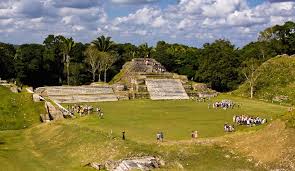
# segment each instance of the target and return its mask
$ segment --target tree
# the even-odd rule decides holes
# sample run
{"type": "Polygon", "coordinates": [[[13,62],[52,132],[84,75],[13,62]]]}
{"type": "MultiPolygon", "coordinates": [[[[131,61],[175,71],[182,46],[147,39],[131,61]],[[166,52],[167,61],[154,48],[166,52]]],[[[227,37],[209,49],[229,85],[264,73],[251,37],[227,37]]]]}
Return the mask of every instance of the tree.
{"type": "Polygon", "coordinates": [[[139,47],[138,48],[142,56],[142,57],[146,58],[150,58],[151,54],[151,53],[153,49],[152,47],[149,47],[147,43],[146,43],[139,45],[139,47]]]}
{"type": "Polygon", "coordinates": [[[257,42],[251,42],[243,47],[243,48],[239,50],[239,54],[241,57],[240,59],[242,63],[242,61],[246,61],[252,58],[254,58],[262,62],[263,62],[277,55],[276,51],[271,46],[270,42],[264,41],[259,42],[259,41],[257,42]]]}
{"type": "Polygon", "coordinates": [[[100,52],[102,56],[102,68],[104,72],[104,82],[106,82],[106,77],[107,72],[117,59],[116,54],[112,53],[104,52],[100,52]]]}
{"type": "MultiPolygon", "coordinates": [[[[92,45],[91,45],[86,49],[85,53],[86,57],[86,62],[90,65],[91,69],[89,70],[92,74],[92,81],[95,82],[96,76],[97,71],[102,69],[102,62],[103,52],[98,51],[96,47],[92,45]]],[[[100,76],[100,71],[99,74],[99,81],[101,81],[100,76]]]]}
{"type": "Polygon", "coordinates": [[[291,21],[289,21],[281,25],[276,25],[268,28],[261,32],[260,33],[258,40],[261,41],[267,41],[272,43],[276,49],[279,54],[286,54],[291,55],[295,53],[295,23],[291,21]]]}
{"type": "Polygon", "coordinates": [[[243,62],[243,65],[242,72],[245,77],[247,82],[249,83],[250,89],[250,97],[252,100],[254,93],[254,89],[256,84],[256,80],[258,79],[260,75],[258,71],[257,73],[257,69],[259,68],[260,64],[258,60],[254,58],[252,58],[247,61],[243,62]]]}
{"type": "Polygon", "coordinates": [[[234,46],[229,41],[225,40],[217,40],[210,44],[206,43],[201,51],[201,54],[199,60],[199,64],[198,69],[194,78],[198,81],[207,83],[215,90],[222,92],[229,91],[234,89],[238,87],[239,81],[239,74],[238,70],[240,63],[237,52],[234,46]]]}
{"type": "Polygon", "coordinates": [[[99,51],[106,52],[110,51],[113,46],[114,46],[114,42],[112,40],[111,42],[111,37],[106,37],[103,35],[99,37],[96,40],[92,41],[92,45],[93,43],[99,51]]]}
{"type": "Polygon", "coordinates": [[[70,82],[70,74],[69,70],[70,62],[70,54],[73,48],[74,46],[75,48],[76,43],[74,42],[72,38],[62,38],[61,50],[63,55],[63,59],[66,64],[67,76],[67,83],[69,86],[70,82]]]}
{"type": "Polygon", "coordinates": [[[175,67],[175,62],[174,58],[171,53],[170,55],[168,48],[169,50],[170,45],[164,41],[159,41],[156,46],[154,51],[152,51],[152,56],[165,67],[168,71],[172,71],[175,67]]]}
{"type": "Polygon", "coordinates": [[[61,85],[62,83],[63,70],[64,70],[63,56],[61,52],[61,48],[60,47],[62,43],[63,36],[60,36],[48,35],[43,42],[43,44],[45,48],[43,55],[44,61],[44,68],[48,74],[48,78],[46,82],[47,85],[57,85],[57,84],[61,85]]]}
{"type": "Polygon", "coordinates": [[[9,44],[1,43],[0,44],[0,78],[3,79],[9,79],[14,78],[15,74],[14,57],[16,52],[14,46],[9,44]]]}
{"type": "Polygon", "coordinates": [[[16,71],[17,81],[18,84],[22,84],[29,85],[35,87],[44,85],[44,84],[48,78],[47,79],[47,74],[44,70],[44,58],[43,60],[44,47],[43,45],[35,44],[24,44],[17,48],[17,50],[15,56],[15,67],[16,71]]]}
{"type": "Polygon", "coordinates": [[[83,43],[77,42],[76,41],[76,45],[73,48],[70,54],[71,58],[70,71],[70,80],[71,84],[76,85],[78,85],[92,82],[92,74],[89,73],[89,68],[85,60],[86,58],[86,53],[85,55],[86,48],[90,45],[84,45],[83,43]]]}

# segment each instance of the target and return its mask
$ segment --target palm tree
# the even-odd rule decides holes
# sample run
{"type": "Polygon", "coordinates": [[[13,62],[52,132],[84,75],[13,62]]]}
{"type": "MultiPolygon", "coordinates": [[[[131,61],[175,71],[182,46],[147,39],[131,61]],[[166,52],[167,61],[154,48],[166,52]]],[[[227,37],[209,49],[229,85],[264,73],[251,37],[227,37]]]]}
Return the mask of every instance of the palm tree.
{"type": "Polygon", "coordinates": [[[153,48],[148,46],[148,44],[146,43],[139,45],[139,47],[138,47],[140,52],[144,58],[150,58],[151,53],[153,50],[153,48]]]}
{"type": "Polygon", "coordinates": [[[93,43],[99,51],[103,52],[107,52],[111,50],[111,49],[114,44],[114,43],[115,42],[111,41],[111,37],[106,37],[102,35],[103,36],[98,37],[96,40],[92,41],[92,45],[93,43]]]}
{"type": "Polygon", "coordinates": [[[66,62],[67,76],[67,83],[69,86],[70,81],[69,78],[69,74],[70,58],[70,53],[75,46],[76,44],[73,40],[72,38],[66,38],[62,37],[61,49],[63,56],[63,61],[66,62]]]}

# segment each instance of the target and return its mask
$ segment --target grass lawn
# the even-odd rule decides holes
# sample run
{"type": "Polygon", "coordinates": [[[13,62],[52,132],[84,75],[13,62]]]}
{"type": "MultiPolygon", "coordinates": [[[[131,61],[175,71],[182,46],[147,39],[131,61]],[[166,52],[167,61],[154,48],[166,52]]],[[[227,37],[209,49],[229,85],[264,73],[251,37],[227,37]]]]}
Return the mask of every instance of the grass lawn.
{"type": "MultiPolygon", "coordinates": [[[[43,108],[44,103],[33,103],[30,95],[25,93],[13,94],[5,89],[0,89],[2,94],[0,115],[2,131],[0,131],[0,171],[21,170],[21,171],[42,170],[93,170],[83,166],[90,162],[103,162],[107,160],[120,159],[133,156],[152,155],[161,156],[166,162],[166,166],[160,170],[200,170],[264,170],[239,154],[234,154],[229,150],[212,144],[208,145],[202,145],[194,143],[187,143],[190,138],[191,130],[198,130],[201,138],[223,136],[223,123],[232,121],[232,115],[251,114],[269,118],[275,118],[286,112],[285,107],[257,101],[225,95],[212,99],[212,102],[222,99],[230,99],[240,104],[241,108],[232,110],[214,109],[208,109],[208,103],[197,103],[193,101],[158,101],[144,100],[109,102],[95,103],[90,105],[100,106],[105,114],[105,119],[99,119],[95,114],[79,118],[53,122],[45,124],[38,124],[39,116],[43,108]],[[155,140],[156,131],[163,131],[165,136],[165,143],[157,144],[155,140]],[[126,131],[127,141],[121,141],[121,133],[124,129],[126,131]],[[12,110],[15,117],[9,117],[12,110]],[[12,98],[17,103],[9,103],[12,98]],[[22,128],[26,122],[26,129],[22,128]],[[176,143],[176,139],[181,141],[176,143]],[[112,130],[113,134],[109,135],[112,130]]],[[[255,130],[263,127],[259,126],[251,128],[239,127],[238,131],[255,130]]]]}
{"type": "MultiPolygon", "coordinates": [[[[285,107],[257,101],[225,95],[223,95],[217,98],[212,99],[210,103],[223,99],[230,99],[240,104],[240,108],[224,110],[222,109],[208,109],[208,102],[205,103],[192,101],[162,101],[140,100],[130,101],[108,102],[90,104],[95,107],[100,106],[103,110],[105,119],[100,119],[95,115],[75,119],[67,122],[67,124],[76,124],[82,127],[87,127],[107,132],[113,132],[119,136],[124,129],[128,138],[137,141],[150,143],[155,141],[155,134],[159,131],[163,131],[166,140],[183,140],[190,139],[190,134],[192,130],[198,130],[200,137],[212,137],[224,135],[223,127],[224,123],[232,123],[232,119],[233,115],[237,115],[246,114],[256,116],[260,116],[269,120],[273,119],[286,112],[285,107]]],[[[250,128],[241,125],[238,130],[250,130],[262,128],[261,126],[250,128]]]]}

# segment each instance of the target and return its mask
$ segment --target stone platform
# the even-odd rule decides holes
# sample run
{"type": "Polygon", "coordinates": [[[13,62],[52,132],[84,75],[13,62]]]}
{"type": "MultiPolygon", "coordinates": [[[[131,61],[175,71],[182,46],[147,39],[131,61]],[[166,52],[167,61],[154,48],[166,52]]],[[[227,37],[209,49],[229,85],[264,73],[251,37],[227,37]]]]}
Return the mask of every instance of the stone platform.
{"type": "Polygon", "coordinates": [[[37,93],[44,97],[44,96],[49,98],[57,102],[58,103],[87,103],[91,102],[112,101],[118,101],[117,97],[114,93],[112,87],[108,86],[56,86],[52,87],[42,87],[37,89],[36,92],[37,93]]]}
{"type": "Polygon", "coordinates": [[[180,80],[178,79],[146,79],[145,83],[146,83],[148,91],[152,100],[176,100],[189,99],[189,97],[186,92],[180,80]]]}

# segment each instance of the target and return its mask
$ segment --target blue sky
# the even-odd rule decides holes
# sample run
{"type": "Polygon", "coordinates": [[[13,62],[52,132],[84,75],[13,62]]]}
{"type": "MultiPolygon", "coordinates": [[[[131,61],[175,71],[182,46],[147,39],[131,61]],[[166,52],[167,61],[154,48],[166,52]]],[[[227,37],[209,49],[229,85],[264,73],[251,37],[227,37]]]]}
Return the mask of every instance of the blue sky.
{"type": "Polygon", "coordinates": [[[170,0],[61,0],[0,0],[0,41],[14,44],[31,43],[41,43],[48,34],[61,34],[67,37],[72,37],[77,41],[86,43],[91,41],[102,34],[110,36],[117,42],[121,43],[130,42],[136,44],[140,44],[146,42],[151,45],[155,45],[157,41],[162,40],[172,43],[181,43],[193,46],[201,47],[204,43],[211,42],[217,39],[228,39],[236,45],[240,47],[252,41],[256,40],[259,32],[266,28],[276,24],[282,24],[287,21],[295,21],[295,1],[281,0],[170,0]]]}

